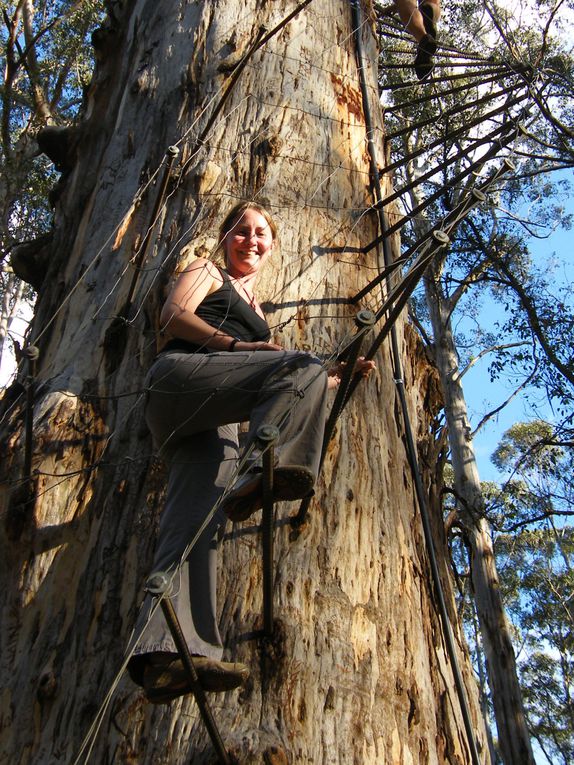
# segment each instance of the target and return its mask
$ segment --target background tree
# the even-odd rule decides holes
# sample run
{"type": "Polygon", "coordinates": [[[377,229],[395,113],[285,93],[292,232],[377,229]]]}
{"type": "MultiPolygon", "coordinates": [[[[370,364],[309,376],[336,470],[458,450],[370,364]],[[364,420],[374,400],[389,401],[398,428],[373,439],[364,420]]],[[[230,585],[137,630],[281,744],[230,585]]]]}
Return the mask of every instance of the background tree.
{"type": "Polygon", "coordinates": [[[453,492],[458,502],[458,523],[462,523],[470,554],[472,581],[499,735],[503,761],[520,763],[530,760],[527,726],[521,711],[520,690],[513,656],[511,631],[500,595],[487,512],[472,442],[472,430],[462,379],[464,372],[487,354],[493,355],[492,376],[512,373],[517,379],[515,394],[529,385],[544,389],[553,401],[562,390],[565,417],[569,417],[568,389],[571,360],[568,343],[556,343],[558,332],[568,329],[572,308],[569,300],[560,300],[563,322],[552,330],[552,292],[533,266],[521,226],[539,236],[552,227],[565,223],[556,191],[543,174],[572,166],[572,62],[569,39],[560,37],[562,3],[540,6],[531,22],[511,10],[489,5],[479,8],[460,3],[447,7],[434,77],[425,97],[405,81],[413,51],[397,25],[382,18],[382,40],[394,40],[382,47],[382,85],[389,114],[391,157],[385,169],[396,173],[399,197],[405,214],[402,236],[415,254],[428,237],[429,230],[440,225],[476,184],[477,173],[486,178],[493,163],[509,152],[521,161],[516,172],[491,188],[488,203],[463,221],[449,246],[436,255],[424,278],[424,292],[413,301],[413,318],[426,339],[440,375],[453,476],[453,492]],[[484,327],[480,309],[496,300],[510,316],[497,327],[484,327]]]}
{"type": "MultiPolygon", "coordinates": [[[[55,147],[58,128],[71,125],[77,117],[82,99],[82,94],[90,79],[93,62],[89,36],[103,12],[103,3],[98,0],[83,0],[79,2],[51,2],[27,0],[17,3],[3,3],[0,30],[0,64],[4,73],[0,96],[0,263],[2,270],[0,328],[0,358],[6,342],[8,329],[18,311],[21,299],[33,301],[33,291],[17,277],[7,263],[7,258],[17,245],[49,231],[52,217],[49,192],[59,176],[50,160],[39,152],[37,135],[49,125],[52,129],[41,134],[40,143],[50,153],[55,147]]],[[[22,276],[35,287],[37,280],[29,250],[24,250],[28,260],[28,269],[22,276]]],[[[59,155],[56,162],[57,170],[65,170],[66,158],[59,155]]],[[[35,250],[38,258],[45,254],[40,245],[46,241],[40,239],[35,250]]]]}
{"type": "Polygon", "coordinates": [[[528,423],[516,423],[504,435],[493,456],[493,461],[509,478],[492,492],[491,507],[497,530],[495,549],[510,614],[520,647],[519,668],[529,727],[547,761],[569,763],[574,753],[574,706],[571,693],[571,682],[574,660],[572,599],[574,595],[573,563],[574,537],[571,520],[574,513],[571,484],[572,446],[562,441],[559,446],[554,429],[546,422],[535,421],[528,423]]]}
{"type": "MultiPolygon", "coordinates": [[[[2,570],[2,751],[22,762],[73,760],[92,722],[92,761],[155,763],[207,762],[213,753],[189,698],[153,709],[125,678],[115,687],[143,579],[148,569],[165,480],[143,424],[144,377],[157,345],[156,318],[167,280],[192,257],[213,250],[220,213],[239,197],[268,202],[281,225],[281,252],[266,275],[267,313],[278,341],[333,356],[353,333],[353,310],[348,300],[380,265],[376,250],[364,255],[360,248],[377,235],[377,217],[373,212],[365,124],[349,3],[315,1],[303,10],[291,3],[143,1],[111,5],[106,23],[94,36],[97,63],[80,121],[73,131],[56,134],[68,161],[55,203],[54,224],[38,276],[39,297],[30,337],[39,350],[34,417],[33,503],[22,502],[20,487],[31,483],[22,466],[24,405],[14,388],[5,399],[1,550],[2,570]],[[171,144],[180,150],[178,168],[166,169],[163,156],[171,144]],[[109,688],[115,691],[107,714],[96,713],[109,688]],[[167,181],[164,204],[156,204],[161,178],[167,181]]],[[[253,680],[244,691],[217,698],[214,711],[228,747],[244,762],[468,762],[470,757],[429,576],[402,425],[397,418],[391,353],[386,349],[377,357],[380,373],[376,385],[359,387],[331,443],[308,524],[294,532],[281,506],[276,531],[275,599],[279,619],[273,643],[273,675],[262,676],[256,639],[260,625],[261,593],[256,524],[225,531],[222,542],[221,591],[222,629],[229,656],[249,663],[253,680]]],[[[427,415],[437,406],[435,379],[412,333],[399,322],[399,346],[422,465],[434,451],[427,415]]],[[[489,759],[473,680],[456,622],[440,516],[434,515],[436,543],[481,759],[489,759]]],[[[359,27],[367,53],[368,91],[377,99],[375,38],[367,15],[359,27]]],[[[437,495],[431,462],[424,481],[431,498],[437,495]]],[[[381,146],[382,128],[378,121],[374,140],[381,146]]]]}

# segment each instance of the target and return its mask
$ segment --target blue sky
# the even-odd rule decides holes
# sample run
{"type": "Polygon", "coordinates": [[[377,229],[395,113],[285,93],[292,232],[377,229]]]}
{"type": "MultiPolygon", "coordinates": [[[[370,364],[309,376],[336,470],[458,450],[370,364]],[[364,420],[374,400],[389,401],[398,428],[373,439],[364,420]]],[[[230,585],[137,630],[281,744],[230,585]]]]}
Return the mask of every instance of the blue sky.
{"type": "MultiPolygon", "coordinates": [[[[523,396],[518,396],[502,412],[490,421],[475,437],[474,444],[481,477],[484,480],[498,480],[501,476],[489,459],[504,432],[515,422],[532,418],[533,414],[531,406],[526,402],[523,396]]],[[[472,368],[463,379],[466,397],[473,428],[484,414],[498,405],[510,394],[512,389],[499,380],[491,384],[488,372],[489,358],[485,357],[472,368]]],[[[543,263],[555,254],[564,264],[563,274],[566,281],[574,283],[574,269],[571,258],[572,242],[572,230],[558,229],[547,239],[530,241],[530,248],[538,263],[543,263]]],[[[484,320],[492,324],[496,319],[499,308],[494,302],[485,302],[483,309],[484,320]]],[[[553,415],[547,405],[540,410],[550,421],[553,415]]],[[[574,199],[569,199],[566,205],[567,209],[574,214],[574,199]]],[[[572,172],[565,176],[572,178],[572,172]]]]}

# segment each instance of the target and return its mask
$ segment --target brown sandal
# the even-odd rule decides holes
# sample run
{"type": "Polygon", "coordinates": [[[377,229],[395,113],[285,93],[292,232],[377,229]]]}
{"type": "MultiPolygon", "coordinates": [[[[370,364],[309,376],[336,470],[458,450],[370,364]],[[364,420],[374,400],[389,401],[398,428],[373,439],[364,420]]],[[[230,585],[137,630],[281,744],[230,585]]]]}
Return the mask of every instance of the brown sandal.
{"type": "MultiPolygon", "coordinates": [[[[222,507],[227,516],[234,522],[238,522],[246,520],[256,511],[262,507],[263,498],[262,487],[262,473],[247,473],[238,480],[235,486],[223,500],[222,507]]],[[[277,466],[274,471],[273,501],[293,501],[309,496],[312,492],[315,480],[313,473],[306,467],[294,465],[290,466],[277,466]]]]}
{"type": "MultiPolygon", "coordinates": [[[[143,685],[147,699],[152,703],[158,704],[167,703],[181,696],[191,692],[191,684],[186,670],[180,658],[169,655],[158,661],[149,661],[146,665],[143,672],[143,685]]],[[[245,664],[225,662],[201,656],[194,656],[193,661],[200,684],[205,692],[223,692],[232,690],[244,684],[249,676],[249,670],[245,664]]]]}

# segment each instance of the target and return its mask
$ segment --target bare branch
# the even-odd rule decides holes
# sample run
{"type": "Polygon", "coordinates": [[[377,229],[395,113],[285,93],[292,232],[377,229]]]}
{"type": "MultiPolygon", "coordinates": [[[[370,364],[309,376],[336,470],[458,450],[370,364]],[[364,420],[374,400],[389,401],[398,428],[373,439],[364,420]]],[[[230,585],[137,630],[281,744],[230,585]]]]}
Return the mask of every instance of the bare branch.
{"type": "Polygon", "coordinates": [[[555,517],[570,517],[574,516],[574,511],[563,511],[553,509],[553,510],[545,512],[522,521],[507,526],[498,524],[495,520],[489,519],[493,527],[494,528],[502,533],[511,533],[528,527],[533,524],[555,517]]]}
{"type": "Polygon", "coordinates": [[[484,415],[470,436],[474,439],[478,433],[486,423],[501,411],[528,385],[534,376],[534,372],[532,372],[513,392],[503,403],[485,415],[484,415]]]}
{"type": "Polygon", "coordinates": [[[559,358],[543,331],[537,309],[534,303],[523,286],[510,269],[504,259],[493,252],[492,258],[496,268],[504,275],[507,285],[513,290],[527,315],[532,331],[542,347],[547,357],[551,363],[565,378],[570,384],[574,386],[574,373],[559,358]]]}
{"type": "Polygon", "coordinates": [[[486,348],[481,351],[474,357],[471,360],[459,374],[459,378],[461,378],[482,358],[487,355],[498,351],[516,347],[520,347],[529,344],[525,341],[520,342],[516,342],[503,344],[499,344],[486,348]]]}
{"type": "Polygon", "coordinates": [[[34,8],[31,0],[25,0],[23,10],[23,23],[27,54],[22,60],[26,62],[26,67],[29,79],[37,113],[43,123],[51,120],[52,114],[39,71],[35,47],[31,42],[33,37],[33,31],[32,26],[33,22],[34,8]]]}

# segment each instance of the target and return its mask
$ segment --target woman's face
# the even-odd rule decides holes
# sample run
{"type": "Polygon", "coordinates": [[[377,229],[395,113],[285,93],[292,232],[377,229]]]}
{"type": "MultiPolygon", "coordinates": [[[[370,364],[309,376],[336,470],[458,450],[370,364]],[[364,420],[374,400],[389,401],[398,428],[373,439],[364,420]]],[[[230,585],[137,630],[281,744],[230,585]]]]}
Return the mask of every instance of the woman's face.
{"type": "Polygon", "coordinates": [[[232,277],[237,278],[251,274],[256,273],[268,258],[274,245],[273,235],[269,223],[261,213],[252,208],[247,208],[240,216],[226,235],[224,239],[224,247],[227,269],[232,277]]]}

